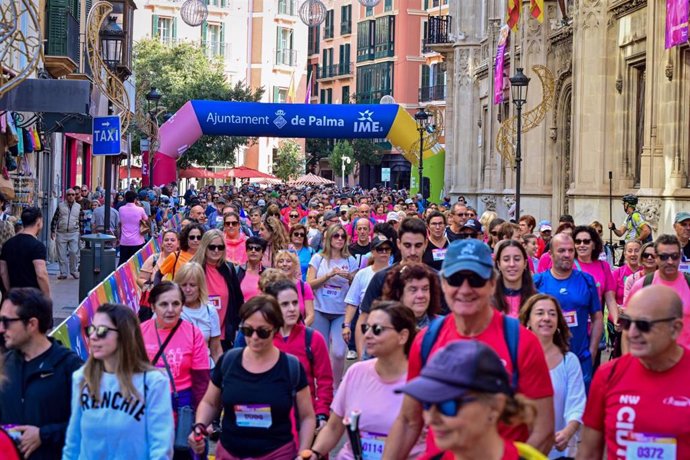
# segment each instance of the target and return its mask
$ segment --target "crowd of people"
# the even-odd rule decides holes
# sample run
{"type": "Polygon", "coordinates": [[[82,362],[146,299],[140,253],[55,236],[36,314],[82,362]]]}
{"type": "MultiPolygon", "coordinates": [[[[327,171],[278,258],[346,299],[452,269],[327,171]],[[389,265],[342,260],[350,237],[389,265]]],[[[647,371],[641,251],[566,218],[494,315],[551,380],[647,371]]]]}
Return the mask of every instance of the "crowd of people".
{"type": "MultiPolygon", "coordinates": [[[[160,251],[143,262],[137,281],[141,292],[138,312],[120,304],[100,304],[84,332],[90,351],[85,363],[49,335],[53,307],[38,265],[13,265],[26,234],[11,237],[0,251],[0,274],[6,293],[0,311],[0,331],[7,351],[0,366],[0,425],[13,439],[19,456],[31,459],[198,459],[213,454],[216,459],[319,460],[332,455],[339,459],[513,459],[690,458],[690,391],[683,384],[690,375],[690,327],[690,278],[683,264],[690,259],[690,212],[678,212],[673,223],[675,234],[654,235],[636,208],[636,196],[624,196],[625,224],[607,224],[624,242],[622,258],[603,239],[604,225],[561,216],[557,225],[524,214],[513,223],[488,210],[480,215],[461,198],[434,203],[403,191],[320,188],[205,187],[179,195],[172,183],[160,189],[124,192],[110,211],[120,211],[111,233],[117,235],[121,262],[137,252],[148,237],[160,237],[160,251]],[[15,266],[34,275],[18,279],[15,266]]],[[[73,211],[74,189],[50,222],[65,258],[59,277],[77,276],[69,256],[73,232],[101,231],[93,213],[87,226],[84,210],[73,211]]],[[[42,219],[26,209],[25,228],[42,227],[42,219]]],[[[88,200],[88,189],[79,189],[81,200],[88,200]]]]}

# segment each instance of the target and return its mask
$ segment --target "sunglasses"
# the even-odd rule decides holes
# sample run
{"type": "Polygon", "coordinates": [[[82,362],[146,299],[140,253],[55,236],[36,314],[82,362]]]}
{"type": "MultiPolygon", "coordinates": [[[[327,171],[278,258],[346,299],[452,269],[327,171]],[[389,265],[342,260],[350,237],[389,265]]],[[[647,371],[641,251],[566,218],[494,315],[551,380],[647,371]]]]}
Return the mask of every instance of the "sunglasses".
{"type": "Polygon", "coordinates": [[[342,239],[344,240],[348,237],[344,234],[337,233],[332,236],[333,239],[342,239]]]}
{"type": "Polygon", "coordinates": [[[378,324],[372,325],[365,324],[361,324],[361,331],[364,336],[371,328],[373,335],[378,336],[383,333],[384,330],[388,329],[392,329],[394,330],[396,328],[389,326],[383,326],[378,324]]]}
{"type": "Polygon", "coordinates": [[[208,250],[215,251],[220,251],[225,250],[225,245],[219,245],[209,244],[207,247],[208,250]]]}
{"type": "Polygon", "coordinates": [[[95,332],[97,338],[102,339],[106,337],[109,331],[117,331],[117,329],[113,328],[104,325],[98,326],[90,325],[85,328],[85,332],[88,338],[95,332]]]}
{"type": "Polygon", "coordinates": [[[453,275],[445,278],[447,282],[450,286],[457,287],[461,287],[465,282],[467,280],[471,288],[480,288],[486,285],[489,280],[484,279],[475,273],[465,274],[460,272],[453,275]]]}
{"type": "Polygon", "coordinates": [[[460,217],[465,217],[469,215],[465,213],[464,213],[456,213],[455,216],[460,217]]]}
{"type": "Polygon", "coordinates": [[[4,329],[8,329],[10,324],[13,322],[20,321],[24,321],[24,318],[16,317],[18,318],[10,318],[2,316],[1,318],[0,316],[0,323],[2,323],[4,329]]]}
{"type": "Polygon", "coordinates": [[[392,251],[392,248],[388,247],[379,247],[374,250],[378,253],[387,253],[392,251]]]}
{"type": "Polygon", "coordinates": [[[289,217],[292,218],[297,218],[300,216],[297,214],[290,214],[289,217]]]}
{"type": "Polygon", "coordinates": [[[670,259],[673,261],[677,261],[680,259],[681,255],[678,253],[671,253],[663,254],[665,253],[660,253],[656,256],[662,261],[667,261],[670,259]]]}
{"type": "Polygon", "coordinates": [[[262,247],[261,246],[249,245],[251,246],[247,246],[247,251],[250,252],[259,252],[263,251],[262,247]]]}
{"type": "Polygon", "coordinates": [[[225,227],[229,227],[230,226],[234,227],[239,226],[239,222],[237,221],[225,221],[224,224],[225,227]]]}
{"type": "Polygon", "coordinates": [[[75,196],[75,194],[73,193],[67,193],[66,196],[75,196]]]}
{"type": "Polygon", "coordinates": [[[641,258],[646,259],[654,259],[656,257],[654,253],[643,253],[641,256],[641,258]]]}
{"type": "Polygon", "coordinates": [[[466,398],[454,399],[445,401],[438,403],[431,403],[423,402],[422,405],[424,410],[429,410],[435,406],[439,412],[443,415],[448,417],[452,417],[456,416],[460,409],[466,404],[477,400],[477,397],[464,397],[466,398]]]}
{"type": "Polygon", "coordinates": [[[462,233],[457,236],[457,239],[463,239],[476,238],[476,234],[472,233],[462,233]]]}
{"type": "Polygon", "coordinates": [[[295,237],[302,238],[306,235],[302,232],[294,232],[292,236],[295,237]]]}
{"type": "Polygon", "coordinates": [[[199,240],[199,242],[202,238],[202,235],[189,235],[188,238],[190,240],[199,240]]]}
{"type": "Polygon", "coordinates": [[[258,338],[263,339],[267,339],[272,335],[273,330],[264,328],[259,328],[255,329],[249,326],[240,326],[239,330],[243,334],[245,338],[249,338],[255,333],[257,334],[258,338]]]}
{"type": "Polygon", "coordinates": [[[635,320],[626,315],[619,315],[619,323],[623,330],[628,331],[633,323],[634,323],[637,329],[642,333],[648,333],[651,329],[654,324],[664,322],[672,321],[679,318],[675,317],[671,317],[653,320],[635,320]]]}
{"type": "Polygon", "coordinates": [[[574,243],[577,245],[582,245],[580,244],[589,245],[592,241],[592,239],[576,239],[578,238],[574,239],[574,243]]]}

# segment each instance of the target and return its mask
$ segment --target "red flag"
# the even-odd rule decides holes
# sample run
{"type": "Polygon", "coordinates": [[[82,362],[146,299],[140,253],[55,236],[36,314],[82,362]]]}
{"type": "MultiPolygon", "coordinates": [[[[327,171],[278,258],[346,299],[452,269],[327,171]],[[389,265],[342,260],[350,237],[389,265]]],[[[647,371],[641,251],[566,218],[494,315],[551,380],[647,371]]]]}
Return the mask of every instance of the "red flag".
{"type": "Polygon", "coordinates": [[[544,0],[530,0],[530,9],[532,17],[537,19],[539,23],[543,23],[544,19],[544,0]]]}
{"type": "Polygon", "coordinates": [[[507,16],[506,23],[513,31],[517,31],[518,26],[521,12],[522,0],[508,0],[507,5],[507,16]]]}

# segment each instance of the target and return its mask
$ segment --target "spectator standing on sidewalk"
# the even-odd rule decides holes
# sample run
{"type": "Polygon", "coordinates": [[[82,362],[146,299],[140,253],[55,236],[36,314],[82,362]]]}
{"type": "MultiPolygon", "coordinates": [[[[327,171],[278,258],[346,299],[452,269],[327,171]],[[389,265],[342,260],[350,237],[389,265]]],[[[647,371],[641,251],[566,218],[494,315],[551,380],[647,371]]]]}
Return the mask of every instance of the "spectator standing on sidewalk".
{"type": "Polygon", "coordinates": [[[60,460],[62,453],[66,430],[70,416],[71,385],[72,375],[82,364],[78,356],[73,352],[47,336],[47,332],[52,325],[52,301],[35,288],[17,288],[10,291],[0,310],[0,332],[4,337],[6,346],[10,350],[6,356],[4,371],[7,379],[0,388],[0,425],[10,424],[17,425],[12,429],[21,432],[19,448],[25,458],[33,460],[60,460]]]}
{"type": "Polygon", "coordinates": [[[140,232],[140,225],[141,221],[148,221],[148,217],[143,207],[138,206],[134,203],[137,197],[136,192],[130,191],[125,192],[125,200],[126,204],[120,208],[119,213],[121,230],[120,231],[120,262],[125,262],[141,248],[145,242],[144,236],[140,232]]]}
{"type": "Polygon", "coordinates": [[[83,210],[80,204],[75,201],[75,191],[72,189],[68,189],[65,193],[65,200],[59,204],[51,221],[51,239],[56,240],[60,273],[57,279],[66,279],[69,273],[77,280],[79,277],[78,269],[79,257],[79,240],[80,234],[83,234],[83,225],[84,219],[83,210]]]}
{"type": "Polygon", "coordinates": [[[6,290],[19,287],[32,287],[40,289],[45,297],[50,297],[50,287],[46,263],[47,253],[46,246],[36,238],[43,228],[43,218],[40,208],[34,207],[24,208],[21,216],[23,227],[22,231],[10,239],[4,244],[0,253],[0,277],[6,290]]]}

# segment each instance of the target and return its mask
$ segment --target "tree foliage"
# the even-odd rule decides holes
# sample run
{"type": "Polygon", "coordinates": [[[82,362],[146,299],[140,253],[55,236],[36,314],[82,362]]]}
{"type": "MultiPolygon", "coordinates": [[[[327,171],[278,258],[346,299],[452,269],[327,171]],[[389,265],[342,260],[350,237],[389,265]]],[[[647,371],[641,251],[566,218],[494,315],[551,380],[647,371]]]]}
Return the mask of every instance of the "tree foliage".
{"type": "Polygon", "coordinates": [[[344,156],[348,157],[353,161],[345,164],[345,176],[350,175],[353,171],[355,167],[356,161],[354,154],[354,150],[351,143],[343,140],[336,141],[336,143],[331,153],[328,158],[328,160],[331,166],[332,170],[338,174],[342,174],[342,159],[344,156]]]}
{"type": "Polygon", "coordinates": [[[300,149],[300,145],[293,140],[289,139],[282,142],[277,149],[277,153],[274,159],[273,174],[277,177],[285,182],[296,178],[304,173],[304,157],[300,149]]]}
{"type": "MultiPolygon", "coordinates": [[[[263,87],[254,91],[242,82],[229,83],[224,74],[222,61],[209,59],[201,47],[191,43],[183,43],[173,46],[167,46],[157,40],[145,39],[136,43],[134,50],[133,69],[137,79],[137,110],[147,112],[147,102],[144,97],[151,87],[156,87],[163,95],[159,104],[165,107],[166,112],[174,113],[189,100],[196,99],[227,101],[259,101],[264,93],[263,87]]],[[[214,165],[234,165],[237,150],[252,140],[246,137],[214,136],[202,136],[177,162],[182,169],[192,163],[206,167],[214,165]]],[[[139,144],[137,137],[134,146],[137,151],[139,144]]]]}

